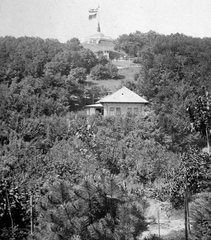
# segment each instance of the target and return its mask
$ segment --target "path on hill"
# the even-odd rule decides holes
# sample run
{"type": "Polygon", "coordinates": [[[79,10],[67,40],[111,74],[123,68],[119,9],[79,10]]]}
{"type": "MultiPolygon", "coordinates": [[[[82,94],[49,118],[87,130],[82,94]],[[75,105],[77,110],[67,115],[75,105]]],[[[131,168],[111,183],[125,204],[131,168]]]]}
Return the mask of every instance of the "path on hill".
{"type": "Polygon", "coordinates": [[[159,235],[159,232],[160,231],[160,237],[161,236],[167,235],[173,231],[179,231],[184,229],[184,219],[182,215],[181,214],[177,215],[172,213],[172,211],[168,202],[161,202],[153,199],[149,199],[148,202],[149,202],[149,206],[146,211],[145,214],[146,219],[149,224],[148,227],[148,231],[142,232],[144,233],[140,236],[139,240],[143,240],[146,237],[154,234],[159,235]],[[160,216],[159,217],[159,221],[158,220],[158,215],[160,216]],[[160,220],[160,224],[157,223],[159,222],[160,220]],[[160,225],[160,230],[159,231],[159,228],[160,225]],[[158,211],[159,209],[159,214],[158,211]]]}

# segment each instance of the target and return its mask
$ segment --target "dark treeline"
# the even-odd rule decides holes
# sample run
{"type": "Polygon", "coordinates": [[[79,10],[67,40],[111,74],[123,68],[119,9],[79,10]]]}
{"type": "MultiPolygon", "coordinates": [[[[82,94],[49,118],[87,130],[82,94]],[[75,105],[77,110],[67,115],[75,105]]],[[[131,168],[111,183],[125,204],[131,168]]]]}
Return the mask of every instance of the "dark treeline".
{"type": "Polygon", "coordinates": [[[162,35],[152,32],[145,33],[137,32],[132,34],[120,36],[116,42],[116,48],[124,50],[129,55],[135,58],[135,62],[141,63],[141,68],[140,73],[135,76],[135,83],[128,83],[129,86],[138,93],[147,97],[151,102],[156,113],[159,117],[159,122],[164,132],[170,134],[175,148],[175,141],[180,145],[185,144],[187,137],[187,123],[188,121],[186,111],[187,107],[196,97],[203,87],[207,92],[211,92],[211,85],[210,81],[211,75],[211,38],[206,38],[202,39],[198,38],[189,37],[182,34],[162,35]]]}
{"type": "Polygon", "coordinates": [[[123,118],[103,118],[99,115],[93,116],[87,121],[82,111],[86,104],[92,103],[94,97],[100,97],[106,93],[106,89],[88,86],[86,80],[88,74],[97,79],[117,76],[117,69],[103,57],[97,59],[94,53],[82,47],[78,39],[74,38],[63,44],[56,40],[24,37],[20,38],[6,37],[0,39],[0,140],[1,144],[0,179],[0,239],[67,239],[90,240],[99,239],[120,240],[136,239],[147,227],[144,215],[147,204],[146,197],[155,198],[161,201],[170,201],[174,208],[182,208],[184,201],[184,178],[186,174],[189,187],[189,199],[192,203],[192,211],[194,222],[195,236],[199,239],[205,236],[210,237],[209,227],[210,221],[203,225],[203,216],[209,216],[211,163],[209,155],[200,150],[209,144],[211,121],[210,91],[211,61],[211,38],[200,39],[178,34],[166,36],[152,32],[145,33],[138,32],[120,36],[116,41],[116,49],[124,52],[141,65],[139,73],[134,76],[134,82],[124,82],[130,89],[147,98],[150,103],[147,116],[143,117],[127,116],[123,118]],[[33,217],[30,213],[30,197],[33,201],[33,217]],[[32,218],[34,229],[30,228],[32,218]]]}

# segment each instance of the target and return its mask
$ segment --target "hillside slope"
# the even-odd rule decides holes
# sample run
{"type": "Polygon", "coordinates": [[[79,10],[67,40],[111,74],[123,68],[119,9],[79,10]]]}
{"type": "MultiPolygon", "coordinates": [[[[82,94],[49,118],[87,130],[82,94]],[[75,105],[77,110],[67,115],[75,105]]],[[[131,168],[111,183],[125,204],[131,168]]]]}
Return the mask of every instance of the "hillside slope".
{"type": "Polygon", "coordinates": [[[89,75],[87,78],[87,82],[88,82],[92,85],[100,86],[105,87],[111,91],[112,92],[114,91],[122,85],[126,81],[134,81],[134,74],[138,73],[140,69],[140,68],[137,64],[137,67],[132,67],[134,66],[122,68],[118,70],[119,79],[115,79],[99,80],[93,80],[89,75]]]}

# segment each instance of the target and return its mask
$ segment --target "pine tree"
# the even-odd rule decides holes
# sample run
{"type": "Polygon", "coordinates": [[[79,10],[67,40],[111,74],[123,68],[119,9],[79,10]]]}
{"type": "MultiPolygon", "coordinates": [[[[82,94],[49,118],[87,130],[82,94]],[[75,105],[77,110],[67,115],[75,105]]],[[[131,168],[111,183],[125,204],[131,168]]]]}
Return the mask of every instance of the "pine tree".
{"type": "Polygon", "coordinates": [[[82,240],[113,240],[120,239],[124,240],[131,239],[135,239],[146,227],[142,211],[138,205],[136,195],[131,193],[123,186],[121,178],[109,173],[109,170],[102,170],[82,180],[79,184],[74,185],[67,181],[61,180],[57,180],[47,185],[46,192],[42,198],[39,207],[39,213],[38,225],[36,232],[37,239],[53,240],[60,239],[73,239],[77,237],[82,240]]]}
{"type": "Polygon", "coordinates": [[[209,192],[205,192],[203,193],[197,194],[195,197],[195,199],[191,205],[190,209],[190,213],[192,225],[192,232],[196,240],[210,240],[211,238],[211,193],[209,192]]]}

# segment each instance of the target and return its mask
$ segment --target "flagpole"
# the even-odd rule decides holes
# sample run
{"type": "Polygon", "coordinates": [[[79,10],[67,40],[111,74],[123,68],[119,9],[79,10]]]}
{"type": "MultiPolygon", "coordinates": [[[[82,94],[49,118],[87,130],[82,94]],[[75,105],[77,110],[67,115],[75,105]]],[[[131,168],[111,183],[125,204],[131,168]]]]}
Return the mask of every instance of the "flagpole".
{"type": "Polygon", "coordinates": [[[100,10],[100,5],[98,5],[98,26],[97,31],[100,32],[101,32],[100,25],[100,12],[99,8],[100,10]]]}

